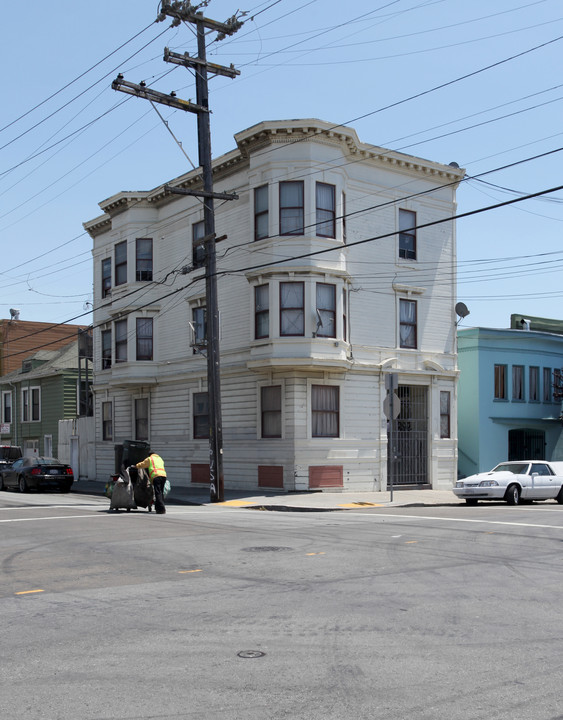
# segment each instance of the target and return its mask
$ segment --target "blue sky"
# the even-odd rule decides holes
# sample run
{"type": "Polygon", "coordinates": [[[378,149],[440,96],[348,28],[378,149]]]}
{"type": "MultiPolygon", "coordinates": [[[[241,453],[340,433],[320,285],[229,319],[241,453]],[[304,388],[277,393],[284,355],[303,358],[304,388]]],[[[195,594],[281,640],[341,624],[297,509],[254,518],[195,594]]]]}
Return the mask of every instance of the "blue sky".
{"type": "MultiPolygon", "coordinates": [[[[238,79],[214,78],[210,84],[212,143],[214,157],[236,147],[232,135],[262,120],[313,117],[354,128],[362,141],[444,163],[457,162],[471,177],[458,188],[458,212],[465,213],[563,184],[563,78],[563,9],[559,0],[475,0],[471,3],[449,0],[357,0],[347,3],[330,0],[252,0],[241,7],[227,0],[210,0],[204,14],[222,22],[239,10],[247,12],[244,25],[235,36],[209,44],[208,60],[240,69],[238,79]]],[[[47,3],[29,0],[24,13],[17,4],[4,13],[0,47],[4,89],[0,126],[0,317],[9,317],[9,308],[20,308],[22,320],[87,323],[92,294],[91,241],[81,224],[101,214],[97,203],[121,190],[147,190],[190,169],[188,162],[149,103],[112,91],[110,83],[120,70],[131,83],[144,80],[157,90],[195,99],[194,76],[187,70],[162,62],[163,47],[196,55],[195,35],[189,26],[170,28],[170,22],[154,23],[159,8],[156,0],[133,0],[47,3]]],[[[563,319],[563,191],[459,220],[457,228],[459,272],[458,297],[471,311],[462,326],[508,327],[511,312],[563,319]]],[[[159,107],[188,156],[197,163],[196,116],[159,107]]]]}

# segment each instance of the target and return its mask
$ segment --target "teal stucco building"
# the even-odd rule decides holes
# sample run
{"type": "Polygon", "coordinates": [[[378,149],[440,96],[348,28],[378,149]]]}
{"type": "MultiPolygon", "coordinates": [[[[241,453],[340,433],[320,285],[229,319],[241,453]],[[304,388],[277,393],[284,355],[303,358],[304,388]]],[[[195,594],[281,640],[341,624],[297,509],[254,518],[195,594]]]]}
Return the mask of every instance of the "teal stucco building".
{"type": "Polygon", "coordinates": [[[458,365],[460,373],[458,387],[458,472],[461,477],[488,470],[504,460],[528,459],[563,460],[563,441],[561,369],[563,365],[563,322],[512,314],[510,329],[478,328],[458,329],[458,365]]]}

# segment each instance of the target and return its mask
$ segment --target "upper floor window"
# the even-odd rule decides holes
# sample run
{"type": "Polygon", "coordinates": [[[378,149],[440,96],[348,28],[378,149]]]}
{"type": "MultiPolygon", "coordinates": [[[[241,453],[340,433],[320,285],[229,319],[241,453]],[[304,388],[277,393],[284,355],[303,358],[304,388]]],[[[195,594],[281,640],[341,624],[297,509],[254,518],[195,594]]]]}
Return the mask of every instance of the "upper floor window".
{"type": "Polygon", "coordinates": [[[451,415],[451,395],[449,391],[440,391],[440,438],[451,438],[451,433],[450,423],[451,415]]]}
{"type": "Polygon", "coordinates": [[[269,337],[269,284],[257,286],[254,288],[255,294],[255,339],[265,338],[269,337]]]}
{"type": "Polygon", "coordinates": [[[115,363],[127,362],[127,319],[115,321],[115,363]]]}
{"type": "Polygon", "coordinates": [[[102,369],[107,369],[111,367],[112,363],[112,341],[111,330],[110,329],[106,330],[102,330],[101,335],[101,351],[102,369]]]}
{"type": "Polygon", "coordinates": [[[41,417],[40,404],[40,387],[22,388],[22,421],[27,422],[31,421],[33,422],[40,421],[41,417]]]}
{"type": "Polygon", "coordinates": [[[149,438],[149,400],[147,396],[142,398],[135,398],[134,404],[135,439],[139,441],[147,441],[149,438]]]}
{"type": "Polygon", "coordinates": [[[206,258],[206,250],[204,242],[205,232],[205,224],[203,220],[192,225],[192,244],[193,248],[192,263],[195,269],[205,266],[206,258]]]}
{"type": "Polygon", "coordinates": [[[317,236],[335,238],[336,236],[335,185],[318,182],[316,184],[316,232],[317,236]]]}
{"type": "Polygon", "coordinates": [[[136,359],[139,361],[153,359],[153,318],[136,318],[136,359]]]}
{"type": "Polygon", "coordinates": [[[206,392],[193,393],[193,435],[194,439],[205,439],[209,438],[209,414],[208,393],[206,392]]]}
{"type": "Polygon", "coordinates": [[[524,400],[524,367],[520,365],[512,365],[512,400],[524,400]]]}
{"type": "Polygon", "coordinates": [[[506,365],[495,364],[494,369],[494,399],[506,400],[506,365]]]}
{"type": "Polygon", "coordinates": [[[399,257],[406,259],[416,259],[416,212],[399,209],[399,257]]]}
{"type": "Polygon", "coordinates": [[[331,284],[321,283],[316,283],[316,290],[317,329],[317,337],[328,337],[332,338],[336,337],[336,286],[331,284]]]}
{"type": "Polygon", "coordinates": [[[417,302],[412,300],[400,299],[400,348],[417,348],[417,302]]]}
{"type": "Polygon", "coordinates": [[[192,308],[192,315],[193,337],[195,347],[200,347],[205,345],[207,341],[207,333],[206,310],[206,306],[201,306],[192,308]]]}
{"type": "Polygon", "coordinates": [[[112,265],[111,258],[107,258],[102,260],[101,264],[102,274],[102,284],[101,293],[102,299],[106,297],[110,294],[112,285],[112,265]]]}
{"type": "Polygon", "coordinates": [[[539,381],[540,383],[539,374],[539,367],[535,366],[529,366],[529,400],[533,402],[534,401],[539,401],[539,381]]]}
{"type": "Polygon", "coordinates": [[[280,235],[304,235],[304,181],[286,181],[279,184],[280,200],[280,217],[279,219],[280,235]]]}
{"type": "Polygon", "coordinates": [[[151,238],[136,238],[136,281],[152,281],[153,277],[153,242],[151,238]]]}
{"type": "Polygon", "coordinates": [[[304,282],[282,282],[280,285],[280,336],[304,336],[304,282]]]}
{"type": "Polygon", "coordinates": [[[345,245],[347,241],[347,225],[346,202],[346,194],[342,191],[342,239],[345,245]]]}
{"type": "Polygon", "coordinates": [[[254,220],[255,240],[259,240],[268,237],[269,233],[269,218],[268,195],[268,184],[254,189],[254,220]]]}
{"type": "Polygon", "coordinates": [[[113,439],[113,405],[111,401],[102,402],[102,439],[107,441],[113,439]]]}
{"type": "Polygon", "coordinates": [[[552,402],[552,389],[551,368],[543,368],[543,402],[552,402]]]}
{"type": "Polygon", "coordinates": [[[281,438],[282,434],[281,413],[281,386],[270,386],[261,388],[261,438],[281,438]]]}
{"type": "Polygon", "coordinates": [[[115,245],[115,284],[116,286],[127,283],[127,242],[123,241],[115,245]]]}
{"type": "Polygon", "coordinates": [[[312,437],[339,437],[339,386],[311,385],[312,437]]]}
{"type": "Polygon", "coordinates": [[[2,394],[1,423],[10,424],[12,421],[12,391],[3,391],[2,394]]]}
{"type": "Polygon", "coordinates": [[[348,339],[347,317],[348,309],[347,297],[348,299],[346,288],[343,288],[342,296],[343,320],[343,334],[342,336],[345,343],[348,339]]]}

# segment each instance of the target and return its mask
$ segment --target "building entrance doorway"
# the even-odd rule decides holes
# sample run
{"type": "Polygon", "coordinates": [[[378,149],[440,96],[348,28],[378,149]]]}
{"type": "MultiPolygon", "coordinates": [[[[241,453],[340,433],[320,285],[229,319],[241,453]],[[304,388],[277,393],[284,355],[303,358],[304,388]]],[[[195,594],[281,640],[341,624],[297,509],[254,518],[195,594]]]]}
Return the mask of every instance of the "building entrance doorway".
{"type": "MultiPolygon", "coordinates": [[[[401,402],[400,414],[395,422],[394,432],[396,453],[397,457],[394,463],[393,485],[397,487],[404,486],[419,486],[428,484],[428,388],[419,386],[399,386],[396,392],[401,402]]],[[[389,444],[389,433],[388,435],[388,488],[391,468],[392,449],[389,444]]]]}

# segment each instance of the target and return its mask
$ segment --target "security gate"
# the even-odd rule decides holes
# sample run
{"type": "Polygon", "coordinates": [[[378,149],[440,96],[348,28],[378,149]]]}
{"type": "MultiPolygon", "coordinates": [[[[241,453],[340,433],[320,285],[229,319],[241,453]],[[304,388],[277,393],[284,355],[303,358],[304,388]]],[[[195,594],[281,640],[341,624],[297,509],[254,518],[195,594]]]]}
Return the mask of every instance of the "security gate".
{"type": "MultiPolygon", "coordinates": [[[[424,485],[428,484],[428,387],[414,386],[398,386],[397,393],[401,401],[401,410],[394,427],[394,443],[396,451],[393,480],[394,486],[401,486],[424,485]]],[[[388,485],[391,470],[390,466],[393,454],[388,438],[388,485]]]]}
{"type": "Polygon", "coordinates": [[[508,461],[525,460],[541,460],[545,459],[545,432],[541,430],[525,429],[514,429],[509,431],[508,436],[508,461]]]}

